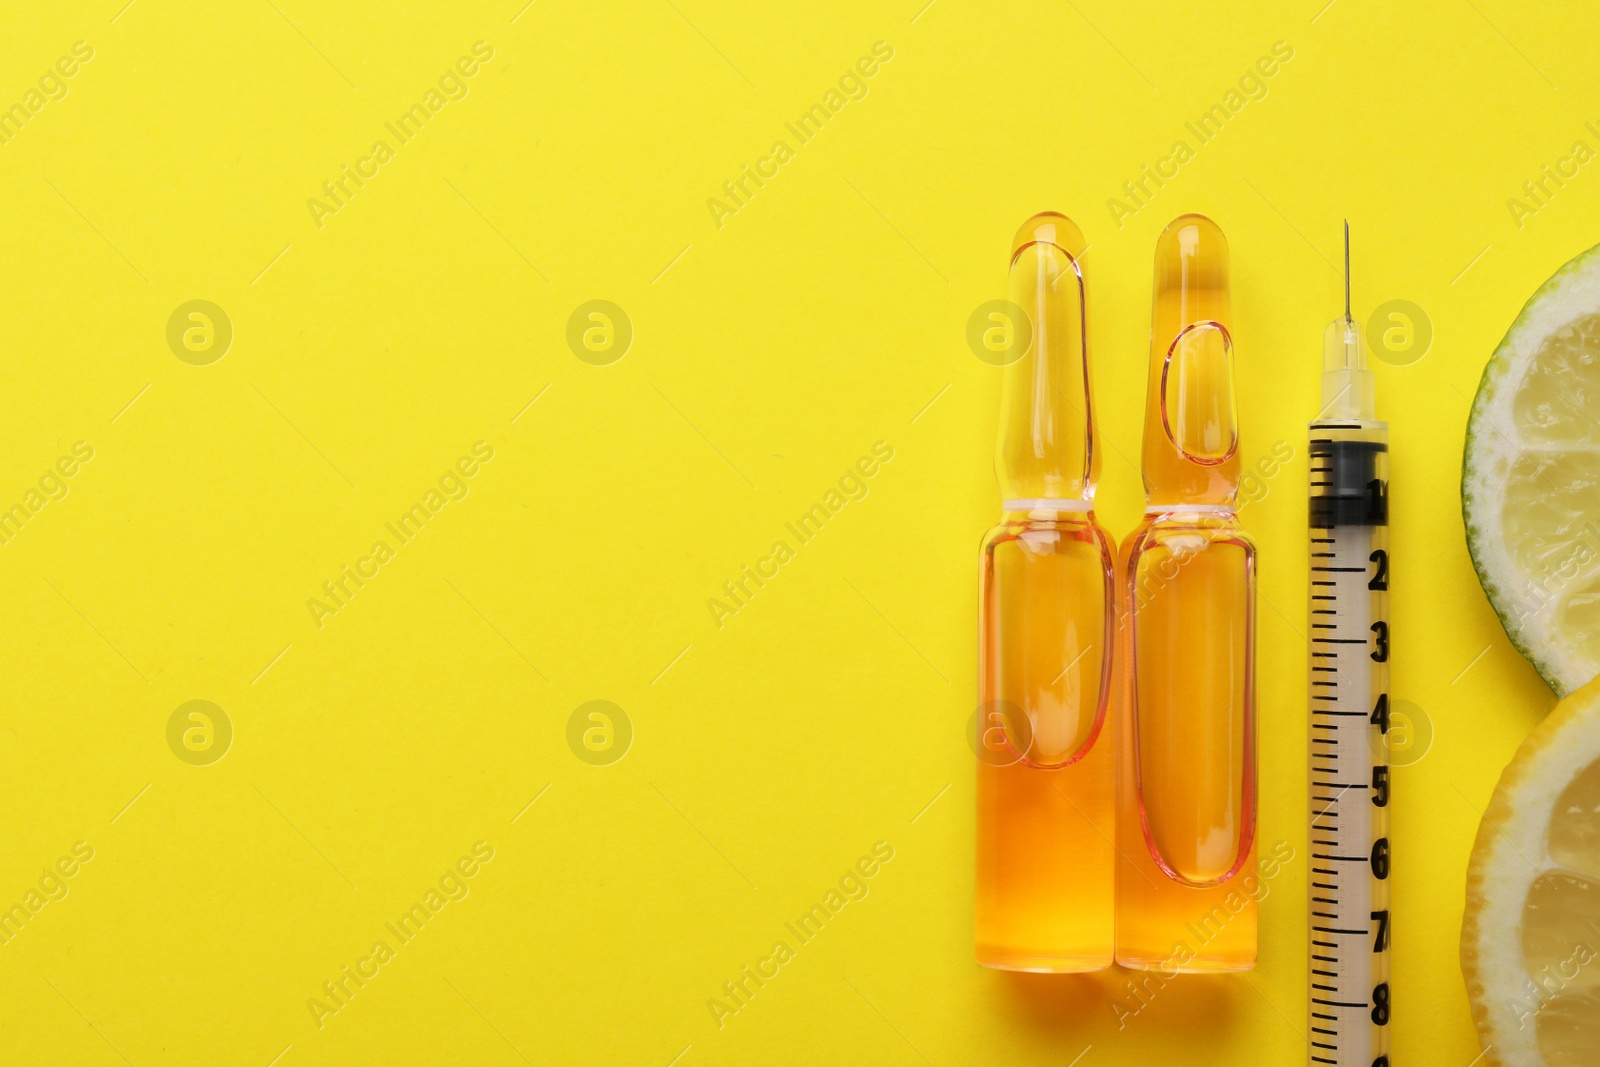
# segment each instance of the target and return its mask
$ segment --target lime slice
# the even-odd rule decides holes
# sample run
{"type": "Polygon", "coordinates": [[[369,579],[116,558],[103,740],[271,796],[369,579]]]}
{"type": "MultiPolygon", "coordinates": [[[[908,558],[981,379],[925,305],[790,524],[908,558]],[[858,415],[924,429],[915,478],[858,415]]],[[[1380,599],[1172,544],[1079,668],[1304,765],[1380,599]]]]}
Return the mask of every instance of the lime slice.
{"type": "Polygon", "coordinates": [[[1566,695],[1600,673],[1600,249],[1599,245],[1571,260],[1543,285],[1526,304],[1487,365],[1469,418],[1462,475],[1463,508],[1469,548],[1482,584],[1509,637],[1559,695],[1566,695]]]}
{"type": "Polygon", "coordinates": [[[1462,937],[1462,964],[1472,1012],[1489,1063],[1512,1067],[1600,1067],[1600,682],[1600,678],[1565,698],[1532,733],[1503,773],[1479,830],[1469,866],[1462,937]]]}

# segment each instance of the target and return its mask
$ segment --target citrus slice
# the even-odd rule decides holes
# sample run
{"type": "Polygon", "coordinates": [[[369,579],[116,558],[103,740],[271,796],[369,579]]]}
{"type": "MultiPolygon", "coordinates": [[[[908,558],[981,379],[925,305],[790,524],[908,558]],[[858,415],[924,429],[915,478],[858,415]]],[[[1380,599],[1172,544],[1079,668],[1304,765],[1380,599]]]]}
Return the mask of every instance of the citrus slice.
{"type": "Polygon", "coordinates": [[[1600,678],[1566,697],[1532,733],[1503,773],[1479,829],[1469,868],[1462,938],[1462,967],[1486,1062],[1508,1067],[1600,1067],[1600,678]]]}
{"type": "Polygon", "coordinates": [[[1600,674],[1600,249],[1599,245],[1568,262],[1529,299],[1485,368],[1469,420],[1463,465],[1462,498],[1469,549],[1482,584],[1510,638],[1560,696],[1600,674]]]}

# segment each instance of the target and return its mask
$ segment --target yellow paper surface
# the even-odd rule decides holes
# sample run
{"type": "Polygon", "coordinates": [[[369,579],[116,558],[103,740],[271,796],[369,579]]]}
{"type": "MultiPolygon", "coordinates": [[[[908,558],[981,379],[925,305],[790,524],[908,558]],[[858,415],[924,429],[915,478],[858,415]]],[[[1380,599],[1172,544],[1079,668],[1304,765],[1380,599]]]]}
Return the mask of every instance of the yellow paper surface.
{"type": "Polygon", "coordinates": [[[1322,327],[1340,311],[1340,219],[1352,220],[1355,313],[1410,300],[1431,323],[1431,349],[1408,366],[1377,363],[1379,407],[1392,420],[1394,693],[1432,733],[1428,753],[1394,773],[1394,1061],[1465,1066],[1477,1053],[1456,959],[1466,855],[1499,769],[1554,699],[1506,641],[1471,572],[1457,501],[1462,428],[1483,362],[1527,296],[1566,259],[1600,239],[1596,129],[1595,14],[1578,4],[1177,4],[821,3],[784,8],[695,0],[434,4],[109,1],[9,6],[0,62],[0,195],[6,208],[0,506],[20,505],[2,545],[0,904],[24,909],[0,947],[0,1061],[81,1064],[1254,1064],[1302,1062],[1305,1019],[1305,424],[1316,408],[1322,327]],[[1248,528],[1261,545],[1261,851],[1293,850],[1261,908],[1261,962],[1252,974],[1176,980],[1138,1001],[1121,972],[1055,979],[982,971],[971,950],[976,550],[1000,506],[991,468],[1000,374],[967,346],[973,310],[1003,296],[1008,240],[1023,218],[1049,208],[1083,226],[1105,525],[1121,538],[1144,506],[1137,470],[1154,237],[1179,212],[1207,212],[1229,236],[1248,528]],[[807,941],[790,929],[816,905],[829,917],[807,941]]]}

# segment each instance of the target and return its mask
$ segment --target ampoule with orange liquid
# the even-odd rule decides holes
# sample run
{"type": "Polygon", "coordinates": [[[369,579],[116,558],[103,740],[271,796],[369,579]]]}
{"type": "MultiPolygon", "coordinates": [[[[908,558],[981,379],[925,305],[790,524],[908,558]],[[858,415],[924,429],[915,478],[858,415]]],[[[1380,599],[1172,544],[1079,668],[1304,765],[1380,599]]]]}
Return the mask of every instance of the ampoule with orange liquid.
{"type": "Polygon", "coordinates": [[[1240,528],[1235,508],[1240,466],[1228,281],[1228,248],[1222,232],[1208,217],[1190,214],[1176,219],[1160,235],[1156,252],[1150,360],[1142,458],[1147,505],[1144,521],[1126,538],[1118,558],[1119,759],[1116,960],[1125,967],[1179,972],[1247,970],[1256,963],[1258,880],[1256,864],[1255,548],[1240,528]]]}
{"type": "Polygon", "coordinates": [[[979,963],[1001,969],[1070,973],[1104,968],[1112,962],[1114,946],[1114,737],[1108,715],[1114,635],[1114,548],[1093,515],[1093,496],[1099,458],[1092,415],[1079,228],[1061,214],[1043,213],[1025,222],[1012,244],[1009,311],[998,315],[994,328],[1006,339],[1001,418],[996,464],[1004,500],[1002,521],[983,540],[980,590],[979,707],[974,719],[977,776],[975,941],[979,963]]]}

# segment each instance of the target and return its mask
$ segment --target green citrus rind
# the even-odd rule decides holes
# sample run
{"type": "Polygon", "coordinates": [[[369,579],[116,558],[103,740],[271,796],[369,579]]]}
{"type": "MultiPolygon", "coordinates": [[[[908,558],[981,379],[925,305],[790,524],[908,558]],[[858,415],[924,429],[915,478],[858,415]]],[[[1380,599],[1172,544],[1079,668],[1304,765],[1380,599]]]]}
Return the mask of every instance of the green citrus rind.
{"type": "Polygon", "coordinates": [[[1548,619],[1518,615],[1517,567],[1509,560],[1499,533],[1503,484],[1488,467],[1517,448],[1498,426],[1510,426],[1509,419],[1496,424],[1496,409],[1509,405],[1529,358],[1548,335],[1582,315],[1600,312],[1600,244],[1570,259],[1529,298],[1485,366],[1469,417],[1464,445],[1461,484],[1462,510],[1468,548],[1477,576],[1511,643],[1524,655],[1558,696],[1566,696],[1600,673],[1600,665],[1564,643],[1548,619]]]}

